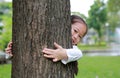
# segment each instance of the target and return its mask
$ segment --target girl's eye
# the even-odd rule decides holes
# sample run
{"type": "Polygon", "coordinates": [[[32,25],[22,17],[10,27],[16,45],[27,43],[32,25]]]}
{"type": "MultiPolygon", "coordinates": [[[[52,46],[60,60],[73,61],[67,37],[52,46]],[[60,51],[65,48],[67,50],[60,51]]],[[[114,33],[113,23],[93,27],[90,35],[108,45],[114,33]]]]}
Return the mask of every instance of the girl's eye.
{"type": "Polygon", "coordinates": [[[79,34],[79,38],[81,39],[82,38],[79,34]]]}
{"type": "Polygon", "coordinates": [[[77,30],[75,30],[73,31],[77,33],[77,30]]]}

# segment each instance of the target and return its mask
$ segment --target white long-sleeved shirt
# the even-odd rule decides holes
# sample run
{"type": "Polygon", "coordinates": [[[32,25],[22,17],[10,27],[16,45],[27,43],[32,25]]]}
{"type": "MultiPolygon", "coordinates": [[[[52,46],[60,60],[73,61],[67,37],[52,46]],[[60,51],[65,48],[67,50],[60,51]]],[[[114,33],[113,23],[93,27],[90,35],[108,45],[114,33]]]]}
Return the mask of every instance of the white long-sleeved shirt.
{"type": "Polygon", "coordinates": [[[64,64],[66,64],[70,62],[75,61],[79,59],[83,56],[82,53],[83,52],[79,49],[78,48],[77,46],[72,46],[74,47],[70,49],[66,49],[66,51],[68,58],[69,59],[65,60],[64,59],[60,61],[64,64]]]}

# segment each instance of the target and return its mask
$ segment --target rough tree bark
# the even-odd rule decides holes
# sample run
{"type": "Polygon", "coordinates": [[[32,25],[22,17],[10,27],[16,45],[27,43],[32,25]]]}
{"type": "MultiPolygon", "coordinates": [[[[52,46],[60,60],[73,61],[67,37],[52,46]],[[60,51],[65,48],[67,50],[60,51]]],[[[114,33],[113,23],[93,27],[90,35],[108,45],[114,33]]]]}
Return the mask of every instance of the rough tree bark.
{"type": "Polygon", "coordinates": [[[74,67],[72,63],[70,64],[64,65],[60,62],[54,63],[49,59],[44,58],[42,52],[41,52],[44,46],[45,47],[46,46],[50,48],[54,48],[53,43],[56,42],[61,45],[65,48],[69,48],[72,47],[71,40],[71,36],[70,9],[70,1],[68,0],[13,0],[13,44],[13,52],[12,69],[12,78],[74,78],[74,67]]]}

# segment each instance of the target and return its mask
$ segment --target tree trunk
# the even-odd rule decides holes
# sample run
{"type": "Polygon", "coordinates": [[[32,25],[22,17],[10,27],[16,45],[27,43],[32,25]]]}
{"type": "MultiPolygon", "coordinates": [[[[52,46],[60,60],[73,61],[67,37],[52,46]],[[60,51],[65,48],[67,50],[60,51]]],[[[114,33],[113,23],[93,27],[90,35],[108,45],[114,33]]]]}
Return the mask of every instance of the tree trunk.
{"type": "Polygon", "coordinates": [[[54,48],[53,43],[56,42],[61,45],[65,48],[69,48],[72,47],[71,40],[71,32],[70,9],[70,1],[68,0],[13,0],[13,54],[14,56],[12,62],[12,78],[74,78],[74,68],[73,63],[72,63],[65,65],[60,62],[53,63],[51,59],[47,59],[43,57],[42,50],[45,47],[54,48]]]}

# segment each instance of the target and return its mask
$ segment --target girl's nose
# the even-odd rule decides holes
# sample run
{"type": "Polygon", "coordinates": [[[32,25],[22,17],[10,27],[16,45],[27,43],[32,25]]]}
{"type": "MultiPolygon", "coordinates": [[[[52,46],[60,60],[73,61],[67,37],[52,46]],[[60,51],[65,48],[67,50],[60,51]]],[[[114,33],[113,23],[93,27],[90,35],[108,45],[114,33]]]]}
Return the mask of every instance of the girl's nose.
{"type": "Polygon", "coordinates": [[[74,38],[77,39],[79,36],[79,34],[74,34],[74,38]]]}

